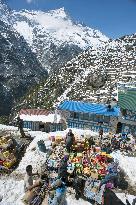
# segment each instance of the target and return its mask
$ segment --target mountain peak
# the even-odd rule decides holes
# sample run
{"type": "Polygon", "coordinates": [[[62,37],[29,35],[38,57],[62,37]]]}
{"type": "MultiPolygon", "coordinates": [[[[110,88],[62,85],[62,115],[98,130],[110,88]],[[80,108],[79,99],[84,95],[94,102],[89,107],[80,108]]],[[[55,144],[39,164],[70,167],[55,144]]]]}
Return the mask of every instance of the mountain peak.
{"type": "Polygon", "coordinates": [[[51,14],[55,17],[67,18],[68,17],[67,12],[66,12],[64,7],[61,8],[53,10],[49,10],[51,11],[47,12],[51,14]]]}

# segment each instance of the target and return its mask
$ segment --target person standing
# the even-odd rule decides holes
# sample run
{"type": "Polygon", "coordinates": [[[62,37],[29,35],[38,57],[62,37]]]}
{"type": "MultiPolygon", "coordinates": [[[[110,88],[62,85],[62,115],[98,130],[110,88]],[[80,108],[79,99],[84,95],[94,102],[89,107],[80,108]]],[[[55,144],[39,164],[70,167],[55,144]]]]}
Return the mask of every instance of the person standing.
{"type": "Polygon", "coordinates": [[[18,129],[19,130],[22,137],[25,137],[25,134],[23,128],[23,121],[18,115],[17,119],[17,123],[18,129]]]}
{"type": "Polygon", "coordinates": [[[66,146],[66,148],[68,152],[70,152],[75,139],[74,136],[74,134],[73,134],[71,129],[69,129],[69,131],[66,136],[66,142],[65,140],[66,146]]]}
{"type": "Polygon", "coordinates": [[[99,131],[99,137],[101,141],[103,137],[103,130],[102,127],[99,131]]]}

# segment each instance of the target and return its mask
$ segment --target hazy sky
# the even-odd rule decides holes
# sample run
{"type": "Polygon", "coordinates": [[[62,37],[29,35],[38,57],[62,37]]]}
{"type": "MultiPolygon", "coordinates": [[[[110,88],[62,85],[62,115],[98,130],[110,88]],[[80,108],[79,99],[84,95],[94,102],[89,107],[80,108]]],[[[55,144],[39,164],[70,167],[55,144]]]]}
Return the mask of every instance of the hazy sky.
{"type": "Polygon", "coordinates": [[[70,14],[73,19],[77,21],[82,22],[88,26],[99,30],[103,33],[109,37],[114,38],[115,38],[128,34],[136,33],[136,0],[6,0],[11,8],[18,10],[23,9],[31,9],[35,10],[39,9],[45,11],[52,9],[56,9],[59,8],[64,7],[66,11],[70,14]]]}

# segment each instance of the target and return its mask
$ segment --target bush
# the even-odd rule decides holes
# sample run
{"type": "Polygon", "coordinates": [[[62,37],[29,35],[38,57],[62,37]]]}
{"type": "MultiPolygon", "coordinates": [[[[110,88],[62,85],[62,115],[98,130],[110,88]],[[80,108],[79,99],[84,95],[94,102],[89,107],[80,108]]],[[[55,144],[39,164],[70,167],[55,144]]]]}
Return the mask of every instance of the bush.
{"type": "Polygon", "coordinates": [[[0,116],[0,124],[4,124],[8,125],[9,121],[9,120],[8,116],[0,116]]]}

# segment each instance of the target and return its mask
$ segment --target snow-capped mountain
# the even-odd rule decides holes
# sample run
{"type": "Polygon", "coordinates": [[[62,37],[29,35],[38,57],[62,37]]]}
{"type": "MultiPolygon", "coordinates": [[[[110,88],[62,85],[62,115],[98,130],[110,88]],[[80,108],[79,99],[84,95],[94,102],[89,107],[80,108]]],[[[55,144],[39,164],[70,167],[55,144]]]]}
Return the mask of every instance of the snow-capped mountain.
{"type": "Polygon", "coordinates": [[[11,27],[0,20],[0,116],[3,115],[9,114],[14,101],[18,99],[24,95],[28,90],[30,87],[35,85],[42,79],[47,77],[47,72],[41,65],[37,59],[36,56],[31,50],[26,42],[23,37],[18,34],[18,33],[13,31],[11,27]]]}
{"type": "MultiPolygon", "coordinates": [[[[4,63],[9,62],[16,65],[16,73],[20,72],[20,64],[23,71],[23,77],[21,81],[21,89],[20,93],[27,89],[29,85],[33,85],[42,77],[46,76],[46,68],[49,72],[49,78],[41,83],[33,89],[30,89],[28,94],[21,101],[21,107],[36,107],[49,108],[56,105],[59,102],[65,99],[69,99],[91,101],[107,101],[108,98],[116,97],[117,92],[116,87],[118,81],[127,81],[136,80],[136,58],[135,54],[136,48],[136,35],[126,36],[116,40],[112,40],[108,38],[100,32],[78,23],[75,23],[63,8],[47,12],[37,11],[29,11],[25,10],[17,12],[8,10],[10,13],[10,21],[8,13],[6,14],[6,8],[5,5],[0,7],[0,10],[4,23],[3,27],[8,29],[4,30],[2,39],[4,38],[2,52],[5,51],[5,44],[14,45],[7,47],[13,56],[7,59],[9,60],[4,59],[4,63]],[[35,74],[32,77],[32,81],[24,86],[26,81],[26,76],[31,76],[32,72],[35,74]],[[6,32],[10,32],[11,32],[10,36],[15,36],[16,42],[8,39],[6,32]],[[27,65],[24,62],[23,57],[21,58],[16,54],[18,53],[24,56],[24,58],[28,58],[27,65]],[[12,57],[14,56],[11,48],[15,46],[16,57],[12,57]],[[6,24],[5,24],[7,20],[8,27],[6,24]],[[38,57],[39,62],[37,60],[38,57]]],[[[3,84],[1,82],[2,89],[10,89],[12,83],[3,84]]],[[[10,79],[12,75],[12,66],[6,70],[10,79]]],[[[16,92],[12,92],[12,96],[21,96],[16,92]]],[[[7,57],[7,52],[3,54],[7,57]]],[[[19,88],[20,84],[16,84],[19,88]]]]}
{"type": "Polygon", "coordinates": [[[132,35],[123,37],[114,41],[107,42],[104,47],[97,49],[91,48],[85,51],[76,57],[66,63],[63,67],[58,69],[52,76],[51,74],[44,84],[39,85],[39,88],[34,89],[33,92],[24,99],[24,106],[35,107],[50,108],[54,106],[60,102],[66,99],[77,100],[89,101],[94,102],[107,102],[108,99],[115,98],[117,97],[117,83],[121,81],[126,82],[136,81],[136,34],[132,35]]]}
{"type": "Polygon", "coordinates": [[[61,67],[65,63],[73,58],[88,47],[93,46],[96,48],[103,46],[109,39],[98,31],[92,29],[88,27],[74,22],[69,15],[65,12],[64,8],[53,10],[48,12],[36,11],[29,11],[25,10],[17,12],[9,9],[4,0],[0,0],[0,15],[1,19],[0,24],[0,29],[1,33],[0,35],[1,51],[0,55],[1,59],[0,68],[1,73],[0,74],[1,80],[0,85],[1,89],[0,93],[1,97],[1,102],[0,115],[9,113],[13,102],[23,96],[30,87],[35,85],[40,80],[44,78],[46,79],[47,74],[46,70],[52,71],[52,73],[57,69],[61,67]]]}
{"type": "Polygon", "coordinates": [[[5,3],[4,0],[0,0],[0,20],[7,24],[11,23],[10,22],[10,17],[12,14],[12,12],[11,11],[5,3]]]}
{"type": "Polygon", "coordinates": [[[3,115],[8,115],[10,112],[14,102],[24,95],[31,87],[31,86],[35,86],[38,82],[47,77],[47,71],[42,66],[37,59],[36,53],[35,55],[25,40],[14,28],[12,22],[12,15],[13,13],[4,2],[4,0],[0,0],[0,116],[3,115]]]}
{"type": "Polygon", "coordinates": [[[46,67],[49,71],[55,68],[62,66],[66,61],[70,60],[81,52],[89,47],[93,46],[96,48],[103,46],[109,39],[99,31],[90,28],[74,22],[69,15],[65,12],[64,7],[56,10],[52,10],[48,12],[36,11],[29,11],[25,10],[17,12],[15,11],[13,12],[12,19],[13,26],[25,39],[32,49],[37,55],[39,60],[45,68],[46,67]]]}

